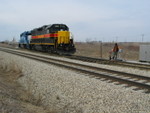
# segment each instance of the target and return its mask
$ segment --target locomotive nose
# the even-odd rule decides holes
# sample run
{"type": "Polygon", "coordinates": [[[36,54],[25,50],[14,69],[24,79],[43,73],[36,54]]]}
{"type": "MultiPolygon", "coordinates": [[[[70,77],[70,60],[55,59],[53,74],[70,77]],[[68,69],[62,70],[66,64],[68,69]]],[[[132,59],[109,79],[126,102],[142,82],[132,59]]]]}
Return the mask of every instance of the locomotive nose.
{"type": "Polygon", "coordinates": [[[70,40],[69,41],[70,33],[69,31],[58,31],[58,44],[69,44],[70,40]]]}

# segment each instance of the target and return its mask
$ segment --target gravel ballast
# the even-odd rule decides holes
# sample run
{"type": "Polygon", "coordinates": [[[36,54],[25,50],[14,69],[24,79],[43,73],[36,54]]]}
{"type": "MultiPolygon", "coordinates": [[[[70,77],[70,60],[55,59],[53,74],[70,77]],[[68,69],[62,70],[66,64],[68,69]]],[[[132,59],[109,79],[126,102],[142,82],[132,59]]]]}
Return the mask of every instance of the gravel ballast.
{"type": "MultiPolygon", "coordinates": [[[[58,67],[53,65],[43,63],[25,58],[0,51],[0,65],[4,67],[7,65],[13,65],[18,67],[22,70],[23,76],[18,79],[18,82],[26,88],[26,89],[31,91],[34,96],[42,102],[44,106],[51,109],[51,110],[63,113],[104,113],[102,112],[109,113],[137,113],[139,112],[146,113],[150,112],[150,94],[146,94],[141,91],[133,91],[134,87],[127,87],[127,88],[122,85],[115,85],[115,83],[108,83],[108,81],[101,81],[100,79],[92,78],[92,76],[87,75],[77,72],[63,68],[58,67]]],[[[109,66],[96,64],[98,66],[102,67],[109,68],[109,66]]],[[[150,74],[147,70],[144,75],[150,74]]],[[[91,63],[90,63],[90,65],[96,65],[91,63]]],[[[114,68],[117,68],[116,65],[114,68]]],[[[138,73],[138,70],[135,71],[138,73]]],[[[129,71],[131,72],[131,68],[129,71]]]]}

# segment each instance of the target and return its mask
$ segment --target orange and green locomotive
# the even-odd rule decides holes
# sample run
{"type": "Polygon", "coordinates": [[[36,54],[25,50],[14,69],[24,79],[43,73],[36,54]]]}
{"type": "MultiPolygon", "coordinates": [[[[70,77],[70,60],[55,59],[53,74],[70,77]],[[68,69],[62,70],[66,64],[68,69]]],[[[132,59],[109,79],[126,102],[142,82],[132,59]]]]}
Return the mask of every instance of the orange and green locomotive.
{"type": "Polygon", "coordinates": [[[19,47],[27,48],[32,50],[40,50],[49,52],[54,53],[75,53],[76,49],[75,48],[74,42],[68,27],[64,24],[53,24],[51,25],[45,25],[41,27],[37,28],[34,29],[30,31],[26,31],[21,34],[20,36],[19,47]]]}

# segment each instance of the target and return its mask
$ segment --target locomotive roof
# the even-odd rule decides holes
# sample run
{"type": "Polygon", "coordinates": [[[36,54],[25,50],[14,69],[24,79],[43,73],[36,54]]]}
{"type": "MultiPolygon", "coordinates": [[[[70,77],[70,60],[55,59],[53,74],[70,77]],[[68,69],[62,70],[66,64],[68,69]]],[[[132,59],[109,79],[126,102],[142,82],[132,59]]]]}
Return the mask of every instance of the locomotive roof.
{"type": "Polygon", "coordinates": [[[31,35],[31,31],[24,31],[24,32],[20,34],[20,36],[27,35],[31,35]]]}
{"type": "Polygon", "coordinates": [[[59,25],[63,25],[67,27],[68,28],[65,24],[50,24],[48,25],[43,25],[42,27],[36,28],[31,31],[34,31],[39,30],[39,31],[44,29],[48,29],[52,27],[52,26],[59,25]]]}

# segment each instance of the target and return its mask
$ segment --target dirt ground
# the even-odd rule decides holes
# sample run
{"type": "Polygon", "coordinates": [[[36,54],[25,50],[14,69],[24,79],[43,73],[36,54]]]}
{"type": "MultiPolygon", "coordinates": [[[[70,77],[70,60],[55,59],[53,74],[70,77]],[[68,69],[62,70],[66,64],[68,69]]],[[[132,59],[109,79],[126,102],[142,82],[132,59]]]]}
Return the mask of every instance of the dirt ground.
{"type": "Polygon", "coordinates": [[[19,83],[17,83],[18,76],[19,77],[23,76],[22,75],[20,71],[15,69],[16,70],[9,69],[6,67],[0,67],[0,113],[51,113],[43,107],[42,106],[39,100],[34,99],[34,97],[27,91],[23,89],[19,83]]]}

